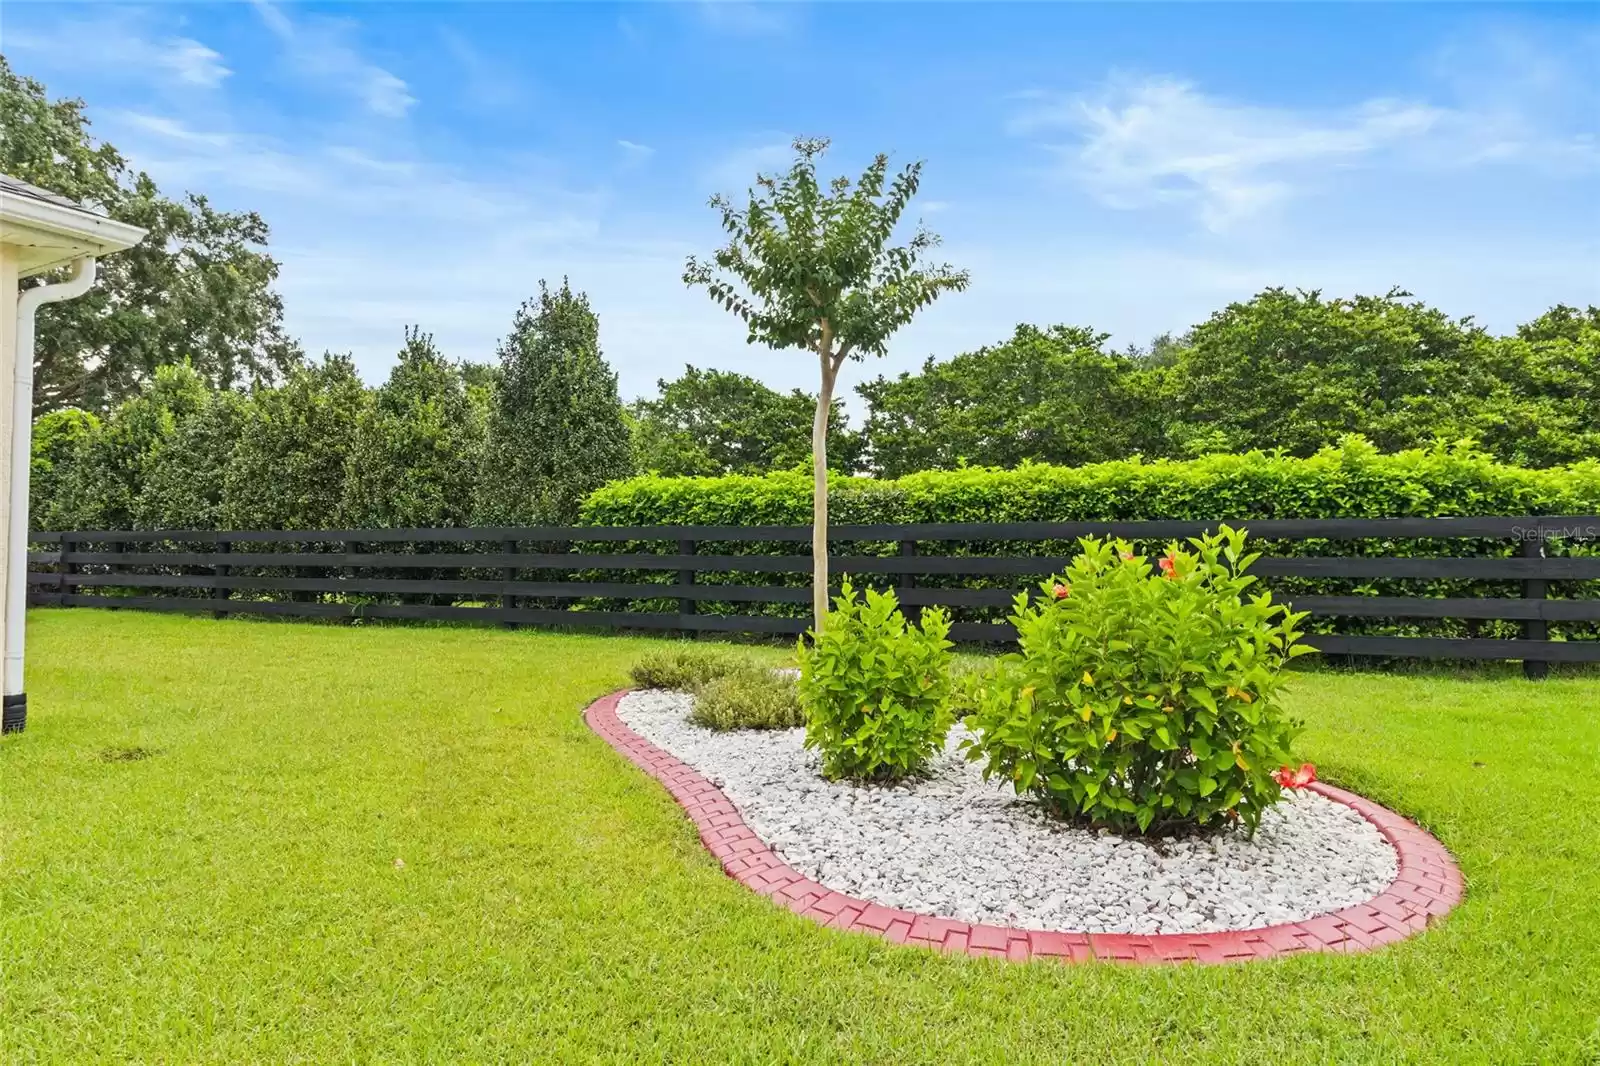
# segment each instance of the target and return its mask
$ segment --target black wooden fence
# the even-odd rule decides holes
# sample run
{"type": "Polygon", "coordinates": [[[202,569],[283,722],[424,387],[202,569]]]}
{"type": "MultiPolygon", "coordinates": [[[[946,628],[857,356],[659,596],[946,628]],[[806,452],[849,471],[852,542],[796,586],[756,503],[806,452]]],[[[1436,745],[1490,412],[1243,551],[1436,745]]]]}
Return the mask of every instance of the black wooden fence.
{"type": "MultiPolygon", "coordinates": [[[[810,542],[810,527],[659,526],[315,531],[86,531],[34,534],[30,563],[30,603],[49,605],[331,618],[425,619],[694,632],[797,634],[809,627],[811,557],[784,546],[810,542]]],[[[1270,584],[1357,584],[1345,594],[1279,594],[1315,619],[1466,620],[1468,636],[1318,633],[1308,639],[1325,655],[1522,660],[1531,676],[1541,676],[1549,662],[1600,662],[1600,640],[1591,639],[1600,616],[1600,559],[1581,546],[1600,535],[1600,516],[1538,517],[1238,520],[1258,544],[1279,547],[1251,569],[1270,584]],[[1406,582],[1482,590],[1478,595],[1384,595],[1380,586],[1404,587],[1406,582]],[[1550,624],[1576,625],[1578,639],[1551,639],[1550,624]],[[1477,636],[1480,621],[1495,635],[1477,636]]],[[[894,589],[908,608],[942,604],[957,611],[952,638],[964,642],[1005,642],[1015,633],[1000,617],[1017,590],[1067,566],[1075,537],[1112,535],[1152,545],[1216,528],[1214,521],[1112,521],[1105,522],[854,525],[832,528],[829,539],[853,549],[830,557],[831,572],[894,589]]]]}

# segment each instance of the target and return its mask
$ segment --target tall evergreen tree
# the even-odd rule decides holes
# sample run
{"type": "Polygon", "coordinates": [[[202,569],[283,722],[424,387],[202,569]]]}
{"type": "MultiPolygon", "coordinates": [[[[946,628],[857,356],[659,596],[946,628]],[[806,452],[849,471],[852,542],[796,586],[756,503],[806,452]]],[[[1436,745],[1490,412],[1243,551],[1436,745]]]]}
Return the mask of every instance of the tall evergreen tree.
{"type": "Polygon", "coordinates": [[[480,409],[470,402],[461,369],[446,360],[435,347],[431,335],[409,327],[398,362],[385,384],[375,391],[373,403],[360,414],[347,471],[344,501],[345,521],[358,528],[415,528],[465,525],[468,521],[481,457],[484,429],[480,409]]]}
{"type": "Polygon", "coordinates": [[[556,525],[573,523],[587,494],[608,481],[631,473],[630,441],[615,376],[600,353],[597,318],[584,294],[574,292],[565,278],[560,288],[553,291],[541,280],[539,296],[524,303],[516,314],[511,332],[498,349],[503,374],[490,409],[484,463],[479,482],[477,522],[498,525],[556,525]]]}
{"type": "Polygon", "coordinates": [[[296,368],[281,386],[254,389],[244,425],[227,469],[222,514],[227,527],[233,529],[306,529],[340,527],[347,462],[354,443],[356,423],[370,399],[348,355],[329,355],[320,363],[296,368]]]}
{"type": "Polygon", "coordinates": [[[242,393],[229,389],[211,391],[195,411],[176,425],[174,432],[146,468],[143,483],[133,500],[132,518],[136,528],[161,529],[217,529],[222,527],[222,508],[227,471],[247,417],[249,402],[242,393]]]}
{"type": "Polygon", "coordinates": [[[82,530],[111,530],[136,528],[135,505],[150,473],[180,426],[206,405],[207,393],[200,375],[187,363],[158,367],[153,383],[141,393],[125,401],[89,433],[64,479],[61,492],[67,498],[59,516],[67,527],[82,530]]]}

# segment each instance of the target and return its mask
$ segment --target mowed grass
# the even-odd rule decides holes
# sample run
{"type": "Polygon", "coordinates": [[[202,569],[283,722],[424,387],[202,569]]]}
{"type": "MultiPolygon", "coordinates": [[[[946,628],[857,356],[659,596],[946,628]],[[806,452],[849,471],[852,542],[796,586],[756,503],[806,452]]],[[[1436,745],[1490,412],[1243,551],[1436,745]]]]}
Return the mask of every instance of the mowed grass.
{"type": "Polygon", "coordinates": [[[1469,885],[1466,903],[1436,930],[1374,954],[1204,968],[1023,965],[943,956],[822,929],[754,896],[722,875],[666,793],[588,732],[578,714],[590,699],[620,686],[645,640],[482,630],[288,625],[77,610],[33,613],[29,730],[0,742],[0,807],[4,836],[0,1061],[15,1063],[670,1062],[1101,1063],[1600,1062],[1600,681],[1314,673],[1295,680],[1293,702],[1309,724],[1301,749],[1325,774],[1420,820],[1458,855],[1469,885]]]}

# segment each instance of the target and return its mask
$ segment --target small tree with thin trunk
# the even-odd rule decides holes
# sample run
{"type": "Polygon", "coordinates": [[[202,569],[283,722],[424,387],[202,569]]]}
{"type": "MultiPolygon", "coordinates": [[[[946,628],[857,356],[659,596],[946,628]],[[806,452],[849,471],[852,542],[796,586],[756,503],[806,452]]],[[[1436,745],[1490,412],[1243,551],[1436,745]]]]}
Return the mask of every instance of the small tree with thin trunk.
{"type": "Polygon", "coordinates": [[[968,285],[968,274],[944,264],[925,264],[922,257],[939,243],[939,237],[920,227],[904,246],[890,247],[889,242],[920,181],[921,162],[912,163],[890,179],[888,157],[880,153],[855,184],[841,176],[820,187],[815,165],[830,143],[824,139],[796,139],[796,161],[785,175],[759,175],[742,210],[720,194],[709,201],[720,213],[730,242],[705,263],[691,256],[683,273],[686,284],[705,286],[713,299],[745,321],[749,342],[808,351],[819,360],[820,384],[812,428],[814,486],[813,593],[815,624],[820,632],[828,608],[827,441],[831,404],[839,371],[846,359],[885,354],[888,337],[946,290],[960,291],[968,285]]]}

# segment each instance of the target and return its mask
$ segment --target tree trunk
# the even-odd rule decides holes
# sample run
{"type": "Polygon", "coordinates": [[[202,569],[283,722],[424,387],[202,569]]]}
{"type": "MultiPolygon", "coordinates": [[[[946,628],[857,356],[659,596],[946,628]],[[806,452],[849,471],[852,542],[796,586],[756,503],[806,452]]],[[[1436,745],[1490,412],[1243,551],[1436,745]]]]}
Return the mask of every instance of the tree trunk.
{"type": "Polygon", "coordinates": [[[822,380],[815,413],[812,436],[814,482],[812,551],[813,555],[813,594],[814,628],[818,634],[822,631],[828,607],[828,473],[826,447],[832,394],[837,370],[831,365],[830,353],[822,352],[821,356],[822,380]]]}

